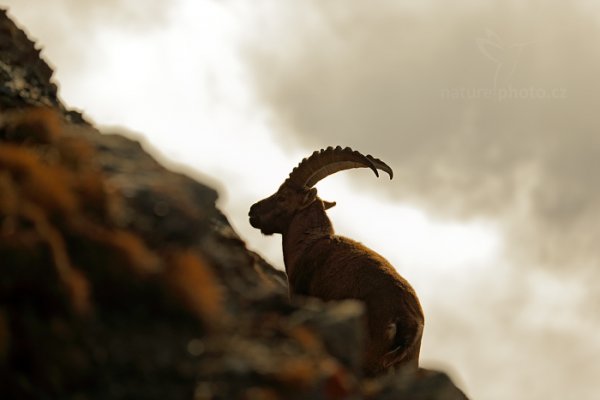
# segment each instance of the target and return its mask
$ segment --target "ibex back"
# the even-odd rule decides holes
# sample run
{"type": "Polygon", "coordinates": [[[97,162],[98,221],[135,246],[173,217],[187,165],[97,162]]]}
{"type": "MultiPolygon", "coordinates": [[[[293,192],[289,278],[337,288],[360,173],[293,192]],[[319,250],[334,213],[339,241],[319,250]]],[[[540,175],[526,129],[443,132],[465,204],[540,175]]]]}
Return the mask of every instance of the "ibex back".
{"type": "Polygon", "coordinates": [[[336,204],[321,200],[313,186],[320,180],[339,171],[354,168],[370,168],[379,176],[378,169],[388,173],[391,179],[393,175],[391,168],[380,160],[369,155],[365,156],[349,148],[329,148],[312,154],[298,165],[275,194],[253,205],[249,213],[251,225],[268,235],[278,233],[283,235],[283,254],[291,295],[311,296],[326,300],[356,299],[365,303],[368,329],[364,358],[364,372],[368,375],[376,375],[389,369],[402,367],[417,368],[424,322],[423,312],[415,292],[408,282],[398,274],[386,259],[358,242],[336,235],[325,211],[336,204]]]}

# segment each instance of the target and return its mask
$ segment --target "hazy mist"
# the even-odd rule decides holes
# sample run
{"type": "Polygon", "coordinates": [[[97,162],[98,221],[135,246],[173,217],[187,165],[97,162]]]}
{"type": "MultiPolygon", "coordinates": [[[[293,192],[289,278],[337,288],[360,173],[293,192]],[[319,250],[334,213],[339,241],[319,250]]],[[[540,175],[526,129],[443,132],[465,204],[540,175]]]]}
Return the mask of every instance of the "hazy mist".
{"type": "MultiPolygon", "coordinates": [[[[600,234],[600,186],[595,175],[600,166],[600,120],[596,111],[600,88],[597,74],[600,69],[600,15],[594,15],[578,3],[554,1],[540,2],[430,2],[429,6],[403,6],[401,2],[380,1],[375,3],[315,2],[296,3],[292,13],[289,4],[279,6],[278,20],[266,12],[261,23],[269,27],[249,39],[246,49],[258,92],[270,107],[282,141],[315,149],[330,144],[348,145],[376,154],[395,167],[397,178],[389,193],[400,200],[425,204],[431,212],[452,216],[500,218],[508,230],[513,252],[532,257],[536,264],[570,269],[584,265],[597,265],[600,249],[595,243],[600,234]]],[[[366,179],[362,183],[381,189],[380,183],[366,179]]]]}

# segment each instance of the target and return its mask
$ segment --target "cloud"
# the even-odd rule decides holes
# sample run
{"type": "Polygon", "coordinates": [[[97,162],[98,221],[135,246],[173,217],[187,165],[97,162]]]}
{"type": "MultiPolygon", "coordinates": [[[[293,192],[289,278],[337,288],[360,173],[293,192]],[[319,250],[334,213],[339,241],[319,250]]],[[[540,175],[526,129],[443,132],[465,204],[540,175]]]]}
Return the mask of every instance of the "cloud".
{"type": "Polygon", "coordinates": [[[410,265],[394,264],[413,275],[410,279],[422,299],[427,318],[422,358],[425,364],[455,371],[473,398],[553,398],[575,393],[577,398],[594,398],[593,382],[599,371],[596,361],[600,352],[597,284],[599,280],[600,195],[597,174],[600,169],[600,120],[596,112],[599,89],[600,52],[594,39],[600,36],[596,10],[587,2],[458,1],[398,2],[381,0],[374,2],[301,2],[292,7],[265,0],[243,49],[258,98],[270,108],[273,127],[281,143],[290,148],[304,147],[308,152],[331,144],[347,145],[383,159],[395,169],[395,180],[384,185],[367,174],[346,175],[363,194],[366,187],[397,202],[412,203],[443,219],[490,219],[504,228],[504,248],[509,259],[445,271],[438,269],[423,277],[410,265]]]}
{"type": "Polygon", "coordinates": [[[50,4],[43,0],[26,1],[16,0],[5,0],[2,6],[8,9],[11,16],[44,50],[43,55],[55,67],[59,66],[57,73],[67,76],[77,74],[92,58],[90,54],[99,50],[94,47],[96,35],[101,31],[112,30],[139,34],[161,28],[169,21],[171,10],[180,2],[177,0],[168,2],[160,0],[55,0],[50,4]]]}
{"type": "MultiPolygon", "coordinates": [[[[347,2],[302,2],[292,7],[263,2],[263,12],[243,48],[259,98],[271,108],[275,129],[288,146],[300,145],[310,150],[333,144],[348,145],[380,157],[395,168],[396,177],[389,194],[400,200],[422,204],[435,214],[464,218],[493,218],[504,222],[512,254],[532,264],[571,267],[599,264],[600,248],[595,243],[600,231],[600,186],[595,175],[600,168],[600,121],[596,112],[600,83],[596,76],[600,66],[600,55],[595,38],[600,35],[600,26],[586,9],[586,2],[553,2],[549,3],[492,1],[484,3],[431,1],[426,4],[401,3],[381,0],[375,3],[347,2]]],[[[359,183],[383,190],[376,181],[365,178],[359,183]]]]}
{"type": "Polygon", "coordinates": [[[43,12],[39,12],[41,7],[32,6],[32,2],[25,4],[17,0],[5,0],[3,6],[8,8],[18,19],[20,15],[26,18],[34,18],[38,21],[45,21],[45,24],[30,24],[34,26],[46,25],[62,32],[68,32],[74,28],[85,31],[94,29],[118,26],[122,29],[150,29],[163,23],[168,20],[170,10],[175,7],[178,1],[166,3],[160,0],[145,1],[141,0],[107,0],[100,2],[93,0],[57,0],[53,2],[51,7],[43,7],[43,12]]]}

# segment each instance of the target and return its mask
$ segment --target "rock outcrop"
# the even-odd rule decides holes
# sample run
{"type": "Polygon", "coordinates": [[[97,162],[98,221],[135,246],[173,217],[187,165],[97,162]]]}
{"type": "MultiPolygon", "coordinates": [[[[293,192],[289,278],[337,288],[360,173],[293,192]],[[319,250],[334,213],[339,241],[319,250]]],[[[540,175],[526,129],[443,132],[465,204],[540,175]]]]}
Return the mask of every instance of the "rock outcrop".
{"type": "Polygon", "coordinates": [[[167,170],[149,156],[137,142],[118,135],[100,134],[79,112],[68,110],[59,100],[51,71],[27,36],[1,10],[0,25],[0,397],[7,399],[167,399],[461,399],[465,397],[443,373],[423,371],[415,376],[399,375],[365,381],[359,374],[362,334],[362,306],[352,301],[326,305],[315,300],[289,303],[285,276],[248,249],[215,205],[216,191],[184,175],[167,170]]]}

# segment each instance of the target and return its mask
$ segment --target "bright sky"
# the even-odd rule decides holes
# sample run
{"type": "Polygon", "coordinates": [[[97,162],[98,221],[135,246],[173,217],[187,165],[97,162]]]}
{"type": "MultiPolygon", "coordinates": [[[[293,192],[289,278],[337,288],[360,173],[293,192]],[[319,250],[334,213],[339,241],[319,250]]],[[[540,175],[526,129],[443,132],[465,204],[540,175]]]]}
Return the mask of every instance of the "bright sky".
{"type": "MultiPolygon", "coordinates": [[[[86,68],[74,79],[57,68],[57,77],[61,85],[61,95],[67,104],[80,108],[98,124],[108,126],[122,126],[141,134],[168,159],[185,165],[212,177],[223,185],[220,191],[224,193],[221,205],[251,246],[264,253],[275,265],[282,267],[278,238],[267,238],[278,245],[265,248],[265,241],[247,222],[247,209],[251,203],[274,192],[295,165],[315,149],[283,149],[269,126],[269,113],[253,97],[238,50],[244,25],[239,23],[240,16],[212,1],[183,1],[171,17],[173,22],[161,30],[142,35],[128,34],[117,28],[100,31],[86,68]]],[[[319,184],[323,198],[333,198],[341,204],[330,213],[339,232],[374,245],[391,260],[433,269],[489,263],[498,257],[499,234],[491,224],[448,221],[436,221],[414,206],[392,203],[383,198],[357,192],[341,175],[319,184]]],[[[383,179],[381,185],[391,184],[383,179]]]]}
{"type": "MultiPolygon", "coordinates": [[[[221,194],[220,205],[247,244],[278,267],[283,268],[280,237],[264,237],[249,225],[246,212],[252,203],[274,192],[297,163],[314,150],[283,142],[276,134],[271,111],[256,98],[240,49],[263,7],[257,10],[241,2],[186,0],[174,1],[165,20],[154,29],[125,28],[119,23],[100,24],[101,28],[73,33],[87,45],[78,47],[79,53],[68,55],[62,42],[51,40],[54,27],[45,20],[58,17],[62,11],[60,7],[41,10],[43,2],[15,0],[2,2],[11,6],[11,14],[43,44],[45,57],[54,65],[61,96],[67,105],[81,109],[99,126],[122,127],[139,135],[170,165],[188,172],[218,189],[221,194]]],[[[394,202],[383,194],[357,190],[348,175],[371,173],[366,170],[345,171],[318,184],[321,197],[339,204],[329,212],[337,232],[363,242],[388,258],[415,287],[422,300],[428,320],[422,355],[426,365],[443,366],[476,398],[496,399],[513,398],[541,399],[554,391],[526,383],[542,380],[541,374],[562,381],[553,365],[560,363],[565,352],[560,345],[548,351],[536,339],[539,333],[552,328],[557,335],[575,335],[572,327],[585,325],[574,339],[585,340],[592,337],[596,324],[574,319],[573,312],[582,301],[576,281],[532,273],[519,284],[507,266],[503,233],[496,220],[440,220],[413,204],[394,202]],[[519,378],[510,369],[520,362],[519,378]],[[530,389],[530,397],[521,397],[517,394],[530,389]]],[[[381,186],[403,184],[396,178],[378,180],[381,186]]],[[[600,354],[597,346],[587,350],[592,354],[600,354]]],[[[577,382],[588,382],[585,371],[577,382]]],[[[391,165],[394,170],[401,170],[403,165],[391,165]]]]}

